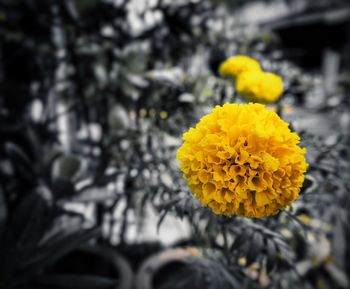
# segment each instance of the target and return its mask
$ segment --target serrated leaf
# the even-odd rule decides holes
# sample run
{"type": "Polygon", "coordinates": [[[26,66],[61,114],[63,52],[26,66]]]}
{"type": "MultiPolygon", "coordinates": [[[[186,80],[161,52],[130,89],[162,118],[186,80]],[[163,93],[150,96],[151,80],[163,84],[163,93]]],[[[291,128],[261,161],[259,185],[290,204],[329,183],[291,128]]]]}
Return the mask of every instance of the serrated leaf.
{"type": "Polygon", "coordinates": [[[237,236],[234,241],[232,245],[230,250],[233,251],[237,250],[238,249],[244,244],[245,244],[245,243],[247,239],[247,237],[244,230],[241,234],[242,235],[237,236]]]}
{"type": "Polygon", "coordinates": [[[250,241],[249,247],[246,258],[247,262],[247,266],[248,266],[256,260],[259,253],[260,253],[263,243],[263,238],[260,232],[254,232],[252,237],[250,241]]]}
{"type": "Polygon", "coordinates": [[[267,272],[270,272],[274,267],[276,263],[277,255],[277,249],[275,244],[272,239],[267,239],[266,242],[266,263],[266,268],[267,272]]]}
{"type": "Polygon", "coordinates": [[[159,218],[158,222],[157,223],[157,233],[159,233],[160,227],[166,216],[168,212],[168,210],[164,210],[159,218]]]}

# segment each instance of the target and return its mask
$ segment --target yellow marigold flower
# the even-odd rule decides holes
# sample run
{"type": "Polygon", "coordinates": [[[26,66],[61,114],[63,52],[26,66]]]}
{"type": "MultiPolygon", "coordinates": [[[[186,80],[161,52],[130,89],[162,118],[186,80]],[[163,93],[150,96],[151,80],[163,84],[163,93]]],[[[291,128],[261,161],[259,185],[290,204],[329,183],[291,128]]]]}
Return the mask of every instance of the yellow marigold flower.
{"type": "Polygon", "coordinates": [[[177,158],[180,162],[180,167],[192,193],[200,200],[202,204],[211,208],[215,214],[234,215],[259,218],[275,214],[290,204],[297,198],[304,179],[304,174],[308,166],[304,156],[306,150],[298,145],[300,140],[297,134],[290,131],[287,124],[278,115],[261,104],[226,104],[222,106],[216,106],[212,112],[201,119],[195,128],[191,128],[183,136],[184,142],[177,152],[177,158]]]}
{"type": "Polygon", "coordinates": [[[261,69],[259,62],[254,59],[247,56],[242,55],[238,55],[228,59],[221,64],[219,68],[219,73],[223,76],[225,76],[230,77],[235,79],[237,77],[242,73],[250,71],[260,71],[261,69]]]}
{"type": "Polygon", "coordinates": [[[255,102],[266,103],[271,103],[277,101],[283,92],[283,83],[282,78],[275,74],[261,71],[253,71],[249,72],[243,73],[237,78],[236,87],[237,91],[249,101],[255,102]]]}

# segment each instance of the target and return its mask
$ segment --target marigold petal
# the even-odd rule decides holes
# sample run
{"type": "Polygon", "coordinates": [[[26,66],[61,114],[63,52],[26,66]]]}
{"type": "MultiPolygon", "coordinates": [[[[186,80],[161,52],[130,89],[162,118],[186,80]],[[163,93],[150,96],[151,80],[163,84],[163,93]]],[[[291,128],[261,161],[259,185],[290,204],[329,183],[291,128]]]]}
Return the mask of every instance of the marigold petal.
{"type": "Polygon", "coordinates": [[[177,152],[177,157],[180,161],[180,167],[189,186],[194,195],[205,205],[210,207],[214,213],[230,216],[234,214],[242,216],[259,218],[275,214],[290,204],[297,198],[304,179],[304,174],[308,166],[305,159],[306,150],[299,147],[299,138],[297,134],[290,131],[287,124],[272,111],[267,109],[264,105],[252,103],[248,104],[227,104],[215,107],[212,113],[202,118],[195,128],[191,128],[184,136],[184,142],[177,152]]]}

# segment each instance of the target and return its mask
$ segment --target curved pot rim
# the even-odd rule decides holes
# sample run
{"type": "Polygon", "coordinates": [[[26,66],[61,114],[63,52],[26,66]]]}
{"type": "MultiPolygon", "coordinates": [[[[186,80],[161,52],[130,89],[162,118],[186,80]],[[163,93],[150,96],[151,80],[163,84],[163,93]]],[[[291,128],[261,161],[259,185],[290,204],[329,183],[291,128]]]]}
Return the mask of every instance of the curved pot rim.
{"type": "Polygon", "coordinates": [[[135,278],[136,284],[135,284],[137,289],[153,289],[152,281],[155,274],[158,270],[168,264],[174,262],[187,263],[188,259],[192,257],[198,256],[198,249],[194,247],[186,247],[184,248],[175,248],[167,249],[163,251],[152,256],[145,260],[139,269],[135,278]]]}
{"type": "MultiPolygon", "coordinates": [[[[132,269],[128,261],[119,253],[116,250],[106,246],[96,245],[97,246],[91,245],[84,245],[71,250],[67,255],[72,252],[77,251],[99,256],[104,259],[109,261],[115,269],[116,272],[121,273],[118,275],[121,279],[118,279],[117,285],[113,288],[118,289],[132,289],[133,287],[134,274],[132,269]]],[[[57,275],[62,275],[61,273],[57,275]]]]}

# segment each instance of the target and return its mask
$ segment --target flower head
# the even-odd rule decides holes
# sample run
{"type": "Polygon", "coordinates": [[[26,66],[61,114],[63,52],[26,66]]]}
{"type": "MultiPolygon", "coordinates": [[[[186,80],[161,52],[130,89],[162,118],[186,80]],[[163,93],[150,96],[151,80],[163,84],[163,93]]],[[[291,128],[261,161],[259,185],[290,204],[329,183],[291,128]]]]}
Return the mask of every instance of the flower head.
{"type": "Polygon", "coordinates": [[[184,142],[177,152],[177,156],[184,176],[193,194],[200,200],[202,204],[211,208],[214,213],[230,216],[235,215],[258,218],[275,214],[285,207],[289,205],[297,198],[304,179],[304,174],[307,168],[307,164],[304,155],[306,150],[300,147],[298,134],[290,131],[287,124],[277,114],[260,104],[226,104],[222,106],[216,106],[212,112],[201,119],[195,128],[191,128],[183,136],[184,142]]]}
{"type": "Polygon", "coordinates": [[[249,101],[264,103],[271,103],[277,101],[283,92],[283,83],[282,78],[275,74],[261,71],[251,71],[240,74],[236,82],[236,87],[237,91],[249,101]]]}
{"type": "Polygon", "coordinates": [[[250,71],[260,71],[261,69],[259,62],[254,59],[247,56],[242,55],[238,55],[228,59],[221,64],[219,68],[219,73],[223,76],[225,76],[230,77],[235,79],[237,77],[242,73],[250,71]]]}

